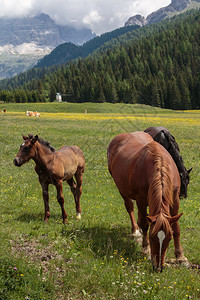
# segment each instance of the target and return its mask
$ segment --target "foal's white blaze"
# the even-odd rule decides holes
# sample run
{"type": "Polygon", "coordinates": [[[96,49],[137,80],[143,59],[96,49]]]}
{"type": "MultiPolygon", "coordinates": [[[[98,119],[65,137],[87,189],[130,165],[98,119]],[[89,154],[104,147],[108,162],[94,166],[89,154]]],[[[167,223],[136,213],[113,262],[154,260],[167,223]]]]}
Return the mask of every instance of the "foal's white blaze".
{"type": "Polygon", "coordinates": [[[165,238],[165,234],[162,230],[158,232],[157,236],[159,240],[160,246],[160,263],[161,261],[161,253],[163,241],[165,238]]]}
{"type": "Polygon", "coordinates": [[[81,213],[77,213],[76,215],[77,219],[81,219],[81,213]]]}
{"type": "Polygon", "coordinates": [[[21,147],[22,145],[22,148],[25,144],[26,143],[22,143],[21,147]]]}

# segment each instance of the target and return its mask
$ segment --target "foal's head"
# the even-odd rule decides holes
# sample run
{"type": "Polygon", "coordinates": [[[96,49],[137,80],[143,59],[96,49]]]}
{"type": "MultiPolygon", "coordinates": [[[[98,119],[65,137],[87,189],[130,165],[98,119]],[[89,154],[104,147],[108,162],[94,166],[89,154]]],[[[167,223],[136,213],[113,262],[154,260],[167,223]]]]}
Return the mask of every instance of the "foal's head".
{"type": "Polygon", "coordinates": [[[24,142],[22,143],[18,152],[13,162],[15,165],[16,166],[20,167],[21,166],[35,156],[35,143],[36,143],[38,139],[38,135],[34,136],[30,134],[28,137],[23,135],[24,142]]]}
{"type": "Polygon", "coordinates": [[[162,272],[164,265],[165,257],[167,249],[169,245],[169,243],[173,236],[172,227],[171,229],[171,224],[175,222],[179,219],[182,214],[182,213],[173,217],[169,217],[161,213],[159,215],[151,217],[149,215],[147,218],[151,225],[150,226],[149,236],[151,252],[151,256],[153,268],[156,272],[160,270],[162,272]]]}

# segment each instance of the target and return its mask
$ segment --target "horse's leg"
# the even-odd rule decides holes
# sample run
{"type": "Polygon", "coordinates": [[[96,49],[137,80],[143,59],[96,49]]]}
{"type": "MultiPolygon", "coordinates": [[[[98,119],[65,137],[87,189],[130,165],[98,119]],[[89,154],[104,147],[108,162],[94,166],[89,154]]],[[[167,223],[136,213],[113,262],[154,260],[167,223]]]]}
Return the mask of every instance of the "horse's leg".
{"type": "Polygon", "coordinates": [[[77,182],[76,191],[76,195],[75,199],[76,207],[76,214],[78,219],[81,219],[81,213],[80,198],[82,194],[82,185],[84,169],[83,167],[78,167],[76,174],[75,172],[76,184],[77,182]]]}
{"type": "Polygon", "coordinates": [[[40,185],[41,183],[43,197],[45,212],[44,221],[47,222],[50,216],[49,203],[48,185],[48,184],[44,182],[39,179],[40,185]]]}
{"type": "MultiPolygon", "coordinates": [[[[180,237],[180,229],[178,221],[175,222],[171,224],[171,225],[173,233],[174,244],[175,250],[175,255],[178,262],[182,264],[189,265],[188,259],[184,256],[182,246],[181,248],[180,237]]],[[[176,200],[175,203],[176,205],[170,210],[171,216],[177,215],[179,210],[179,199],[176,203],[176,200]]]]}
{"type": "Polygon", "coordinates": [[[171,225],[173,232],[174,244],[175,250],[175,254],[176,258],[179,263],[187,265],[189,264],[188,259],[184,256],[182,246],[181,248],[180,239],[180,228],[178,222],[179,221],[175,222],[171,225]]]}
{"type": "Polygon", "coordinates": [[[57,190],[57,200],[59,203],[61,207],[62,213],[63,222],[64,224],[67,223],[67,216],[66,212],[64,208],[64,201],[63,192],[62,181],[58,181],[55,185],[57,190]]]}
{"type": "Polygon", "coordinates": [[[134,206],[133,201],[129,198],[121,194],[122,198],[123,196],[125,206],[128,213],[130,217],[132,229],[132,232],[134,239],[135,237],[138,242],[142,241],[141,240],[141,234],[139,230],[138,226],[135,219],[134,212],[134,206]]]}
{"type": "Polygon", "coordinates": [[[142,245],[144,254],[145,254],[149,255],[150,253],[150,249],[149,244],[148,233],[147,235],[149,225],[147,219],[146,220],[147,211],[145,215],[143,214],[139,209],[138,207],[138,225],[140,229],[141,227],[143,234],[143,240],[142,245]]]}

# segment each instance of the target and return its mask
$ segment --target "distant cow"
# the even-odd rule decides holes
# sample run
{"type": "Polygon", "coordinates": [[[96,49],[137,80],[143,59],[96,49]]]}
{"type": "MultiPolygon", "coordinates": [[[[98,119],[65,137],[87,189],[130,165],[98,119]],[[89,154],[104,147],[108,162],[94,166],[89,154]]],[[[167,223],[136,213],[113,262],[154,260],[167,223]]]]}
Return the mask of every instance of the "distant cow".
{"type": "Polygon", "coordinates": [[[40,117],[40,112],[39,114],[36,110],[36,112],[30,111],[26,111],[26,116],[33,116],[40,117]]]}

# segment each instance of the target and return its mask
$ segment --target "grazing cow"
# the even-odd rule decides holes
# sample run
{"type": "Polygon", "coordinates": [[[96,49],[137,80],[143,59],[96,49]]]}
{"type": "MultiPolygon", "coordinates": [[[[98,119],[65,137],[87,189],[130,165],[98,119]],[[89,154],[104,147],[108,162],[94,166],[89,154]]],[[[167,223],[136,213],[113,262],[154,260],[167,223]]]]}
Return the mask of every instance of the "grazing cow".
{"type": "Polygon", "coordinates": [[[33,116],[40,117],[40,112],[39,114],[36,110],[36,112],[30,111],[26,111],[26,116],[33,116]]]}

